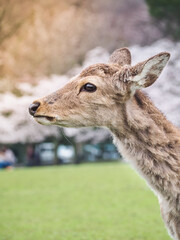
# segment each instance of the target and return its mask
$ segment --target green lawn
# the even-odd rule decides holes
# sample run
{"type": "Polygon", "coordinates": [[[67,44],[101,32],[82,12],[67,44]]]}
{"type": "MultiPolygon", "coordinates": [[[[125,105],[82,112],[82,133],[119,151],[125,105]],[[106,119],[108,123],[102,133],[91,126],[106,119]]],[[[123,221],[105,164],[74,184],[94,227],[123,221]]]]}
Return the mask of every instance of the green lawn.
{"type": "Polygon", "coordinates": [[[169,240],[169,238],[160,216],[159,206],[156,198],[143,181],[127,164],[111,163],[105,164],[87,164],[75,166],[53,167],[31,168],[16,169],[12,171],[0,171],[0,240],[169,240]]]}

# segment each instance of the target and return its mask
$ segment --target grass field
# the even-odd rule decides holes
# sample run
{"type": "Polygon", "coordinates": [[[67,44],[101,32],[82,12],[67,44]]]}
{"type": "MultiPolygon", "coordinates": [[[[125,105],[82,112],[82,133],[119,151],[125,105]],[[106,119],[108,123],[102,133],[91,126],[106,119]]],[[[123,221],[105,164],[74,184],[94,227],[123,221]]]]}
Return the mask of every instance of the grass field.
{"type": "Polygon", "coordinates": [[[127,164],[111,163],[105,164],[87,164],[75,166],[29,168],[16,169],[12,171],[0,171],[0,240],[170,240],[161,219],[158,203],[156,198],[143,181],[127,164]]]}

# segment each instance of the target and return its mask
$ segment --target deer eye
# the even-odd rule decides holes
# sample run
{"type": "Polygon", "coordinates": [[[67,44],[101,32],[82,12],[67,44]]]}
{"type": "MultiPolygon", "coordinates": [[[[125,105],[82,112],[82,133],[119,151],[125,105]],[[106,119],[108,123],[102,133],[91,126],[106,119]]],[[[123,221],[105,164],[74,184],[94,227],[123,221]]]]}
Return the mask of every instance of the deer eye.
{"type": "Polygon", "coordinates": [[[95,92],[97,88],[95,85],[90,83],[86,83],[81,89],[80,91],[93,92],[95,92]]]}

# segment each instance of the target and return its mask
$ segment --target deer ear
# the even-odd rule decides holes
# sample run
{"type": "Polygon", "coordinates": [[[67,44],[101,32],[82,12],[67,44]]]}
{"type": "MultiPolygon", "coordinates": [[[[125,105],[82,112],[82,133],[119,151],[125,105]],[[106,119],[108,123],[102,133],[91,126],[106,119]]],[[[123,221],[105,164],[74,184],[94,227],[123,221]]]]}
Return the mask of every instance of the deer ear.
{"type": "Polygon", "coordinates": [[[121,66],[126,65],[131,65],[131,55],[130,51],[126,48],[121,48],[116,50],[112,53],[112,54],[109,59],[109,63],[113,63],[117,64],[121,66]]]}
{"type": "Polygon", "coordinates": [[[132,72],[132,77],[131,81],[134,83],[136,88],[144,88],[149,86],[153,84],[159,76],[168,61],[170,57],[170,54],[166,52],[162,52],[152,57],[145,61],[138,64],[131,68],[132,72]]]}

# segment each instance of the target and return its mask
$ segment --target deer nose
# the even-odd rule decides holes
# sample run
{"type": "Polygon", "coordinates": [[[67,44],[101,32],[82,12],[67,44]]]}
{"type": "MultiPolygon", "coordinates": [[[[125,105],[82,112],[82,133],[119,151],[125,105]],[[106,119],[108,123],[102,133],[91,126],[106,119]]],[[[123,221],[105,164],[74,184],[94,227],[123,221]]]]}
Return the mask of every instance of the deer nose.
{"type": "Polygon", "coordinates": [[[29,107],[29,112],[33,117],[34,115],[35,114],[37,110],[40,105],[40,103],[39,102],[36,102],[32,103],[29,107]]]}

